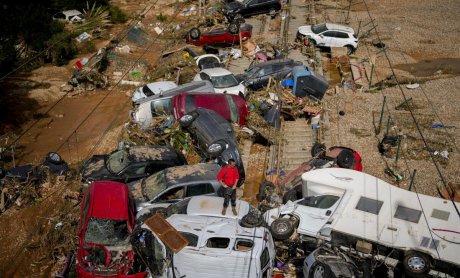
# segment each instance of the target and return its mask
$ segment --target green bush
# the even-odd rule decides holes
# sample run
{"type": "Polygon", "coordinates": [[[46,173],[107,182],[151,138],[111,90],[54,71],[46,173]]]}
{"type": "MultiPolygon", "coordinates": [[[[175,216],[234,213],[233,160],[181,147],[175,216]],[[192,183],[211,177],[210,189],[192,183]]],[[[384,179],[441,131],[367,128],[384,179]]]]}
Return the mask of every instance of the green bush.
{"type": "Polygon", "coordinates": [[[51,39],[45,43],[49,46],[53,46],[48,52],[48,57],[54,65],[61,66],[67,64],[69,60],[71,60],[78,53],[78,49],[75,42],[74,38],[76,37],[74,33],[62,32],[63,33],[58,33],[52,36],[51,39]]]}
{"type": "Polygon", "coordinates": [[[125,12],[122,11],[119,7],[115,6],[110,6],[109,11],[110,18],[111,22],[116,23],[124,23],[127,21],[128,17],[125,12]]]}
{"type": "Polygon", "coordinates": [[[167,19],[168,18],[167,15],[162,15],[164,14],[160,13],[161,14],[156,16],[157,20],[159,20],[161,22],[165,22],[167,19]]]}
{"type": "Polygon", "coordinates": [[[96,51],[96,46],[93,40],[87,40],[82,42],[77,45],[78,47],[78,53],[81,54],[92,53],[96,51]]]}

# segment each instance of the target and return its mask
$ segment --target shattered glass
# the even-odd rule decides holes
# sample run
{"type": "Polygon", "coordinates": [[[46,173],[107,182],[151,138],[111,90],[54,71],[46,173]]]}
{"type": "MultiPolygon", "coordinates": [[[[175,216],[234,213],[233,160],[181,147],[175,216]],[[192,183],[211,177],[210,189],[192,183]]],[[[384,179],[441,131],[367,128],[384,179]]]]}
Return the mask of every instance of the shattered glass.
{"type": "Polygon", "coordinates": [[[86,232],[85,237],[85,241],[94,243],[98,243],[107,246],[121,246],[129,244],[129,236],[127,222],[126,220],[122,220],[102,219],[91,218],[88,223],[86,232]]]}
{"type": "Polygon", "coordinates": [[[165,175],[164,171],[161,171],[149,177],[148,177],[142,185],[142,193],[145,198],[149,200],[151,200],[156,197],[160,193],[166,189],[165,180],[165,175]]]}
{"type": "Polygon", "coordinates": [[[114,173],[117,173],[124,169],[128,164],[129,166],[130,161],[128,157],[128,153],[124,150],[120,150],[110,155],[108,159],[108,169],[114,173]]]}

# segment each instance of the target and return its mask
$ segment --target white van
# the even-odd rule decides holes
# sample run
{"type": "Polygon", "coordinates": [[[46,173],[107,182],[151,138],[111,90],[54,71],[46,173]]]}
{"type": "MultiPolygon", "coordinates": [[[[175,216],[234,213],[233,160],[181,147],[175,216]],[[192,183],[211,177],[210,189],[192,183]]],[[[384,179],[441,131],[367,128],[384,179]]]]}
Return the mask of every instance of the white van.
{"type": "Polygon", "coordinates": [[[377,254],[402,261],[406,273],[410,276],[424,275],[431,270],[436,270],[452,275],[460,273],[460,217],[454,206],[460,209],[460,203],[424,195],[398,188],[365,173],[341,168],[330,168],[311,171],[302,175],[302,191],[304,198],[294,202],[290,201],[280,207],[266,211],[265,218],[271,226],[273,237],[283,239],[290,236],[294,230],[293,223],[298,223],[297,232],[304,241],[325,241],[339,246],[352,247],[359,251],[365,249],[370,253],[377,254]],[[363,244],[369,248],[362,248],[363,244]]]}
{"type": "MultiPolygon", "coordinates": [[[[275,255],[274,242],[268,229],[262,226],[251,228],[244,227],[240,225],[242,214],[248,214],[251,205],[244,201],[237,200],[238,215],[234,216],[229,208],[226,216],[221,216],[223,197],[197,196],[190,199],[185,214],[173,214],[165,220],[188,241],[188,245],[176,253],[166,246],[167,242],[160,241],[161,233],[157,234],[150,229],[148,224],[149,220],[134,230],[132,243],[137,253],[147,265],[153,277],[165,277],[210,278],[220,277],[225,278],[258,277],[257,278],[272,277],[275,255]]],[[[172,238],[174,244],[177,238],[172,235],[166,238],[172,238]]],[[[154,225],[158,226],[160,221],[154,221],[154,225]]]]}

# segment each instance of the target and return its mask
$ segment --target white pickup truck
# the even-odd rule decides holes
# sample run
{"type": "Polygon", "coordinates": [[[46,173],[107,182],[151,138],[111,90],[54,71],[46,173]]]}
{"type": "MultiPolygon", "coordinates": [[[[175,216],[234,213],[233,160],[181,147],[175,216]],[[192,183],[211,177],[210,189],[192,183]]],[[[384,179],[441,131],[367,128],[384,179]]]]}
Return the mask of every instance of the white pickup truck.
{"type": "Polygon", "coordinates": [[[302,175],[302,193],[304,198],[293,202],[289,201],[284,205],[267,211],[264,216],[270,226],[274,238],[280,240],[289,238],[296,229],[302,240],[316,243],[327,242],[337,246],[351,247],[360,252],[364,249],[370,254],[377,254],[401,261],[408,277],[425,276],[431,269],[457,277],[460,272],[460,216],[456,210],[460,207],[460,203],[424,195],[398,188],[367,174],[347,169],[331,168],[310,171],[302,175]],[[363,243],[367,248],[363,248],[363,243]]]}

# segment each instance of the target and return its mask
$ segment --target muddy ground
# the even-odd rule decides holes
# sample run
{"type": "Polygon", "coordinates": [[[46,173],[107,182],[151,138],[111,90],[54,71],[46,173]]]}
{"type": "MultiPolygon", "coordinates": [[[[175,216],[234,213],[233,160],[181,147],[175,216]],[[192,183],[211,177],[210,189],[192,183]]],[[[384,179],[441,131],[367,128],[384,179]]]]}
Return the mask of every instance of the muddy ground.
{"type": "MultiPolygon", "coordinates": [[[[401,89],[413,100],[414,112],[433,151],[449,151],[448,160],[440,156],[434,156],[446,180],[456,187],[460,186],[458,139],[460,135],[460,75],[459,27],[456,14],[460,9],[460,1],[448,0],[440,4],[436,0],[400,1],[369,1],[353,4],[348,19],[355,30],[369,22],[366,4],[378,27],[380,38],[387,46],[390,60],[403,84],[401,89]],[[455,128],[433,129],[431,125],[439,122],[455,128]],[[404,86],[408,83],[419,82],[420,88],[410,90],[404,86]]],[[[76,165],[91,153],[101,153],[114,149],[123,131],[131,104],[129,98],[134,87],[111,87],[64,97],[50,112],[45,114],[65,93],[62,89],[73,71],[75,60],[64,67],[46,66],[28,73],[18,73],[1,84],[2,94],[0,104],[1,130],[2,140],[12,141],[16,135],[26,131],[35,121],[39,120],[16,145],[16,163],[39,161],[47,151],[58,150],[66,160],[76,165]],[[99,102],[99,107],[89,114],[99,102]]],[[[441,184],[436,171],[406,110],[394,110],[403,101],[400,90],[392,84],[380,91],[336,93],[331,89],[325,99],[328,107],[330,139],[332,144],[350,146],[363,155],[364,172],[395,182],[383,172],[388,164],[405,178],[398,185],[408,188],[408,175],[417,168],[416,185],[418,192],[437,196],[437,189],[441,184]],[[400,133],[405,136],[402,142],[402,156],[396,165],[394,158],[384,158],[378,153],[377,145],[384,131],[375,137],[372,115],[378,120],[384,95],[387,96],[388,109],[383,119],[385,131],[388,114],[394,119],[389,126],[390,133],[400,133]],[[345,111],[344,117],[339,115],[338,111],[345,111]]],[[[0,277],[45,277],[53,275],[62,265],[66,253],[75,248],[77,240],[76,233],[79,209],[77,196],[80,189],[78,183],[53,181],[38,190],[40,197],[26,207],[19,203],[0,215],[0,277]]],[[[167,1],[112,1],[131,14],[139,13],[148,10],[142,23],[145,28],[151,30],[157,21],[157,16],[161,13],[171,17],[174,13],[167,1]],[[154,9],[148,9],[154,3],[154,9]]],[[[372,32],[361,44],[354,56],[376,62],[375,84],[391,75],[389,63],[373,44],[378,37],[372,32]]],[[[318,21],[345,22],[347,18],[348,1],[315,1],[318,21]]],[[[267,150],[264,146],[257,144],[252,146],[250,164],[258,166],[246,171],[250,173],[258,171],[267,150]]],[[[157,43],[144,59],[150,63],[155,63],[159,54],[169,43],[157,43]]],[[[143,47],[131,44],[133,59],[142,54],[143,47]]],[[[115,26],[110,33],[115,34],[127,26],[115,26]]],[[[178,16],[177,22],[187,22],[187,16],[178,16]]],[[[104,45],[107,41],[99,41],[97,45],[104,45]]],[[[359,31],[366,32],[368,26],[359,31]]]]}

